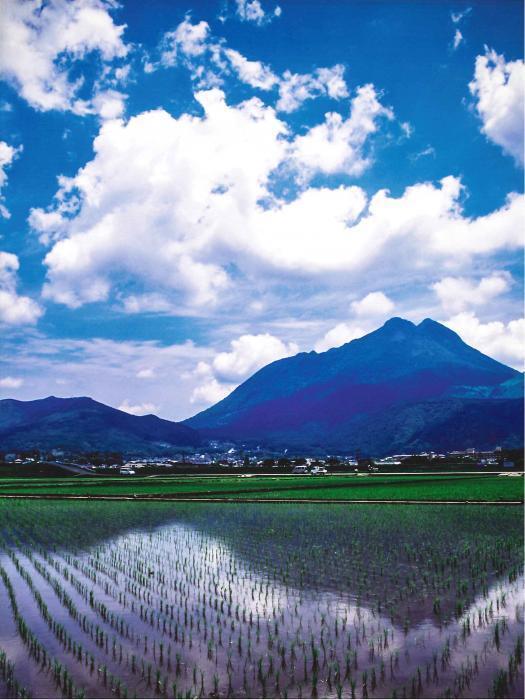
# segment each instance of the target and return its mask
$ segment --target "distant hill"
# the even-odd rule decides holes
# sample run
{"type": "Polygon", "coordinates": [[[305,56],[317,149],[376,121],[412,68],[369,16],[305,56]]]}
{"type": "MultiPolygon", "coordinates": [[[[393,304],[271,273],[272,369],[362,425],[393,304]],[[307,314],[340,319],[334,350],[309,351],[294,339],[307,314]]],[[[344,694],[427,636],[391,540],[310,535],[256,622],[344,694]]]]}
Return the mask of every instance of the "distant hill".
{"type": "Polygon", "coordinates": [[[496,446],[519,447],[523,442],[523,376],[517,371],[498,362],[469,346],[453,331],[428,318],[418,325],[400,318],[393,318],[376,331],[337,348],[321,353],[303,353],[274,362],[258,371],[223,400],[184,422],[207,436],[302,448],[314,447],[353,451],[358,449],[375,455],[426,449],[446,450],[472,446],[487,448],[496,446]]]}
{"type": "Polygon", "coordinates": [[[160,419],[154,415],[134,416],[86,397],[70,398],[57,398],[53,396],[39,400],[25,402],[11,399],[0,400],[0,450],[10,450],[36,448],[47,450],[57,448],[84,451],[111,451],[146,454],[156,454],[174,447],[196,446],[200,441],[198,433],[191,428],[182,424],[160,419]]]}

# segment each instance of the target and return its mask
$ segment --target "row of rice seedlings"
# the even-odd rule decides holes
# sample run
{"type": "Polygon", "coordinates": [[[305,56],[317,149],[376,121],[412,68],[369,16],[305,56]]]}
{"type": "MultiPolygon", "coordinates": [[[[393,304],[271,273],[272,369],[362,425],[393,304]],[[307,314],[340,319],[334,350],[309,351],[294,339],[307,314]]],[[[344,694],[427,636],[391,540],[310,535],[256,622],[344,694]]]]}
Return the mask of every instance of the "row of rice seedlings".
{"type": "MultiPolygon", "coordinates": [[[[408,582],[408,587],[410,594],[417,586],[421,591],[421,587],[416,580],[408,582]]],[[[374,575],[374,567],[366,569],[366,567],[356,567],[357,569],[366,570],[366,574],[368,579],[374,575]]],[[[451,556],[449,562],[452,567],[457,566],[458,560],[457,555],[455,558],[451,556]]],[[[499,543],[497,543],[496,546],[497,551],[500,553],[505,551],[505,548],[500,547],[499,543]]],[[[424,542],[421,548],[422,550],[422,556],[428,559],[427,553],[424,549],[424,542]]],[[[448,586],[445,580],[445,588],[450,588],[451,586],[450,582],[448,582],[448,586]]],[[[484,560],[478,556],[476,558],[481,562],[484,560]]],[[[357,553],[354,550],[353,555],[354,559],[357,553]]],[[[410,548],[407,548],[408,555],[410,555],[410,548]]],[[[469,555],[469,550],[466,550],[466,554],[469,555]]],[[[437,562],[436,565],[439,566],[439,562],[437,562]]],[[[459,585],[455,587],[459,588],[459,585]]],[[[286,573],[283,574],[286,576],[286,573]]],[[[383,607],[384,610],[384,604],[383,607]]]]}
{"type": "Polygon", "coordinates": [[[70,655],[74,664],[87,667],[92,675],[96,671],[104,687],[117,697],[127,697],[127,688],[119,677],[109,672],[106,664],[101,662],[95,655],[76,641],[70,633],[66,625],[56,619],[50,612],[48,606],[29,573],[23,566],[18,558],[13,552],[9,551],[8,553],[18,573],[27,585],[36,603],[39,613],[53,635],[61,645],[65,654],[70,655]]]}
{"type": "Polygon", "coordinates": [[[36,662],[40,664],[43,672],[51,673],[56,686],[61,692],[63,697],[72,698],[81,698],[85,697],[84,690],[76,686],[68,669],[64,666],[62,662],[50,656],[45,647],[32,632],[19,609],[14,591],[9,578],[4,568],[0,565],[0,576],[7,591],[10,602],[12,613],[21,639],[28,649],[28,653],[36,662]]]}
{"type": "MultiPolygon", "coordinates": [[[[84,615],[79,623],[83,632],[93,635],[93,628],[95,628],[95,641],[102,651],[111,656],[111,660],[123,666],[134,674],[140,674],[140,679],[144,680],[149,688],[152,684],[152,676],[156,677],[155,687],[161,687],[159,668],[154,669],[151,663],[144,662],[149,652],[162,668],[164,661],[164,653],[166,653],[168,672],[171,666],[171,645],[167,644],[166,651],[163,642],[157,643],[154,638],[152,644],[148,650],[148,637],[144,636],[144,649],[141,648],[142,639],[132,631],[130,632],[130,626],[121,619],[121,625],[119,630],[127,646],[123,645],[115,636],[110,637],[101,627],[92,623],[87,623],[84,615]],[[136,648],[129,648],[132,643],[136,648]]],[[[99,614],[101,609],[104,622],[108,624],[114,621],[113,613],[108,613],[105,605],[97,603],[93,593],[93,588],[89,591],[89,603],[92,609],[99,614]]],[[[62,586],[54,579],[55,588],[62,591],[62,586]]],[[[179,675],[179,664],[178,660],[175,666],[176,675],[179,675]]],[[[71,575],[67,573],[66,578],[71,580],[71,575]]],[[[61,570],[66,572],[65,567],[61,570]]]]}
{"type": "Polygon", "coordinates": [[[7,657],[6,652],[0,649],[0,678],[3,682],[7,693],[7,697],[22,698],[27,698],[31,697],[30,693],[22,683],[16,677],[14,664],[7,657]]]}
{"type": "MultiPolygon", "coordinates": [[[[241,670],[247,686],[255,682],[261,693],[286,693],[300,686],[303,690],[310,682],[312,695],[330,683],[340,694],[345,682],[352,692],[371,692],[372,687],[382,683],[381,665],[382,639],[370,639],[384,623],[376,612],[363,621],[355,613],[352,633],[340,628],[338,613],[297,593],[288,584],[287,578],[294,575],[293,568],[266,559],[241,568],[227,546],[217,546],[216,540],[207,550],[207,540],[194,534],[182,536],[179,527],[174,537],[172,530],[120,539],[114,546],[96,546],[87,557],[79,550],[80,556],[72,560],[94,586],[115,600],[115,608],[119,607],[152,628],[154,656],[165,658],[161,638],[175,636],[179,651],[178,667],[183,678],[194,675],[192,688],[204,687],[203,678],[182,659],[196,646],[207,649],[208,667],[215,665],[217,671],[207,686],[222,692],[237,681],[241,670]],[[362,669],[367,683],[357,680],[356,668],[351,678],[339,670],[345,665],[344,644],[351,650],[350,671],[355,660],[361,665],[367,652],[369,662],[377,661],[379,665],[362,669]],[[117,587],[123,584],[127,586],[124,597],[117,587]],[[237,655],[232,654],[232,647],[237,647],[237,655]],[[205,564],[202,557],[203,544],[205,551],[205,564]]],[[[104,608],[97,606],[93,593],[93,609],[104,615],[104,608]]],[[[161,682],[157,687],[167,688],[158,668],[161,682]]],[[[304,555],[308,561],[310,553],[304,555]]]]}

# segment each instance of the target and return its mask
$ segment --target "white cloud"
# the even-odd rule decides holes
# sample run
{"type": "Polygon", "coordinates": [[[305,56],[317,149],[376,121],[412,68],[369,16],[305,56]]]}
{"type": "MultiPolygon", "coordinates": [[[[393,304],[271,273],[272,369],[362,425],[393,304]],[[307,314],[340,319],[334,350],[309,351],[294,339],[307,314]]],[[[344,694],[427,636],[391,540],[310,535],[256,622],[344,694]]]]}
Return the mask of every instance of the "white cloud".
{"type": "Polygon", "coordinates": [[[347,322],[343,321],[328,330],[315,344],[315,351],[320,352],[339,346],[363,336],[376,328],[380,318],[386,319],[392,312],[395,306],[391,299],[381,291],[369,293],[362,298],[351,303],[351,310],[357,320],[347,322]]]}
{"type": "Polygon", "coordinates": [[[74,308],[92,301],[105,301],[116,295],[128,312],[154,310],[166,313],[200,311],[226,310],[237,294],[256,283],[261,291],[279,283],[279,276],[286,272],[289,289],[309,278],[321,285],[345,285],[350,273],[355,283],[379,273],[383,285],[402,274],[405,279],[425,279],[441,265],[449,275],[456,275],[476,257],[522,248],[523,197],[512,193],[501,208],[477,219],[464,216],[461,205],[463,188],[459,179],[447,176],[438,183],[416,183],[396,198],[384,189],[369,197],[359,186],[306,187],[284,201],[272,193],[272,177],[281,167],[293,171],[295,162],[288,127],[273,110],[254,98],[233,107],[226,104],[223,93],[216,89],[196,94],[205,116],[181,115],[177,120],[161,109],[140,114],[126,122],[111,120],[105,123],[94,143],[95,156],[73,178],[61,178],[55,206],[46,211],[34,210],[29,221],[51,249],[44,260],[49,272],[44,296],[74,308]],[[396,267],[391,266],[391,249],[396,248],[396,267]],[[126,294],[126,283],[133,283],[133,294],[126,294]]]}
{"type": "Polygon", "coordinates": [[[273,19],[280,16],[282,12],[280,7],[276,6],[272,12],[265,11],[259,0],[235,0],[236,6],[236,15],[243,21],[250,22],[260,26],[269,22],[273,19]]]}
{"type": "Polygon", "coordinates": [[[318,352],[323,352],[332,348],[340,346],[365,335],[368,331],[357,325],[351,323],[341,322],[325,333],[323,337],[315,343],[315,350],[318,352]]]}
{"type": "Polygon", "coordinates": [[[177,308],[167,299],[165,295],[156,293],[145,293],[147,294],[133,295],[134,294],[122,298],[122,310],[126,313],[132,314],[143,313],[168,314],[176,315],[177,308]]]}
{"type": "Polygon", "coordinates": [[[454,24],[457,24],[461,22],[463,18],[469,14],[472,10],[472,9],[473,8],[469,7],[465,9],[466,10],[451,13],[451,19],[454,24]]]}
{"type": "Polygon", "coordinates": [[[125,399],[118,407],[117,409],[136,416],[151,414],[158,410],[158,406],[152,403],[130,404],[129,400],[125,399]]]}
{"type": "Polygon", "coordinates": [[[157,63],[147,60],[144,67],[145,72],[153,72],[161,66],[168,68],[177,65],[182,65],[188,69],[198,90],[222,86],[225,77],[234,76],[243,83],[264,91],[278,90],[279,96],[276,106],[277,111],[292,112],[299,108],[305,101],[323,96],[336,100],[348,97],[348,88],[344,79],[345,67],[341,64],[316,69],[313,73],[297,74],[287,69],[280,77],[269,66],[257,60],[250,60],[236,50],[228,47],[225,39],[214,37],[207,22],[192,23],[191,17],[188,15],[174,30],[165,33],[160,44],[160,61],[157,63]]]}
{"type": "Polygon", "coordinates": [[[93,107],[95,111],[102,120],[114,119],[122,117],[125,109],[125,105],[126,95],[118,91],[110,89],[95,94],[92,101],[93,107]]]}
{"type": "Polygon", "coordinates": [[[24,383],[17,391],[17,398],[24,400],[56,394],[57,385],[67,387],[66,394],[70,396],[89,396],[108,405],[117,407],[123,404],[124,397],[128,406],[152,405],[156,414],[174,420],[186,419],[194,410],[188,399],[201,378],[194,375],[196,361],[211,362],[217,352],[212,348],[188,342],[167,345],[156,341],[116,341],[102,338],[76,339],[66,337],[50,338],[31,328],[11,329],[2,338],[2,352],[0,358],[0,376],[24,377],[24,383]],[[146,378],[137,376],[141,370],[153,369],[153,376],[146,378]]]}
{"type": "Polygon", "coordinates": [[[13,254],[0,251],[0,324],[15,325],[34,324],[43,313],[41,307],[33,300],[26,296],[17,295],[17,275],[19,267],[19,262],[17,256],[13,254]]]}
{"type": "Polygon", "coordinates": [[[392,312],[394,308],[394,304],[391,299],[382,292],[379,291],[370,293],[360,300],[352,302],[351,306],[353,311],[357,316],[366,318],[386,316],[392,312]]]}
{"type": "Polygon", "coordinates": [[[481,322],[474,313],[465,311],[458,314],[442,322],[447,326],[458,333],[465,342],[486,354],[523,372],[525,345],[525,319],[516,319],[505,323],[498,321],[493,321],[485,323],[481,322]]]}
{"type": "Polygon", "coordinates": [[[7,174],[6,170],[11,164],[17,155],[22,150],[21,146],[17,148],[10,145],[3,141],[0,141],[0,217],[6,218],[10,218],[10,213],[3,203],[3,197],[1,191],[7,181],[7,174]]]}
{"type": "Polygon", "coordinates": [[[338,64],[330,68],[320,68],[311,74],[295,74],[288,70],[284,72],[283,76],[279,83],[279,99],[276,105],[277,110],[289,113],[298,109],[306,101],[323,95],[338,100],[348,96],[348,89],[344,78],[345,66],[338,64]]]}
{"type": "Polygon", "coordinates": [[[208,23],[203,20],[193,25],[188,15],[184,21],[180,23],[174,31],[168,32],[163,36],[162,46],[161,63],[165,66],[171,66],[175,65],[181,53],[185,56],[194,58],[202,55],[208,50],[208,42],[210,34],[210,29],[208,23]]]}
{"type": "MultiPolygon", "coordinates": [[[[56,210],[49,212],[33,211],[31,224],[44,235],[44,240],[59,239],[45,259],[50,271],[45,295],[73,307],[91,301],[102,301],[108,298],[112,282],[117,272],[157,288],[145,291],[175,290],[183,293],[195,307],[213,304],[230,283],[228,274],[220,265],[204,258],[218,256],[228,237],[228,229],[238,226],[266,191],[268,176],[282,159],[286,144],[279,139],[286,129],[272,111],[253,99],[234,108],[227,107],[222,92],[213,90],[196,95],[207,115],[203,118],[184,116],[177,120],[161,110],[144,113],[124,124],[116,121],[106,122],[94,143],[96,157],[70,180],[63,180],[56,210]],[[77,216],[67,220],[60,215],[64,205],[70,199],[79,206],[77,216]]],[[[140,295],[133,300],[140,306],[140,295]]]]}
{"type": "Polygon", "coordinates": [[[319,171],[326,174],[343,173],[350,175],[360,175],[371,163],[370,158],[364,155],[363,149],[369,136],[378,130],[378,120],[382,117],[393,119],[393,110],[381,106],[374,86],[369,84],[358,88],[356,96],[351,100],[350,115],[345,121],[338,112],[325,114],[325,122],[309,129],[305,135],[296,137],[293,143],[293,157],[305,177],[319,171]]]}
{"type": "Polygon", "coordinates": [[[200,379],[200,383],[193,392],[191,398],[191,403],[213,403],[223,398],[228,394],[241,382],[253,374],[259,369],[276,360],[296,354],[299,347],[294,343],[286,343],[271,334],[266,333],[254,335],[246,334],[230,342],[230,350],[216,354],[211,362],[200,362],[194,373],[200,379]]]}
{"type": "Polygon", "coordinates": [[[278,77],[274,74],[270,68],[259,61],[250,61],[237,51],[230,49],[225,49],[225,53],[238,77],[241,81],[253,87],[265,90],[271,90],[278,82],[278,77]]]}
{"type": "Polygon", "coordinates": [[[431,157],[435,158],[436,154],[435,148],[429,145],[427,147],[411,156],[410,157],[411,161],[416,161],[423,157],[431,157]]]}
{"type": "Polygon", "coordinates": [[[482,123],[481,131],[492,141],[498,145],[519,164],[523,165],[524,159],[524,101],[525,67],[523,60],[509,61],[494,51],[486,48],[485,54],[476,57],[474,79],[469,85],[470,92],[476,100],[476,108],[482,123]]]}
{"type": "Polygon", "coordinates": [[[139,370],[136,374],[136,377],[140,379],[151,379],[155,377],[156,376],[155,371],[153,368],[149,367],[148,368],[144,368],[139,370]]]}
{"type": "Polygon", "coordinates": [[[459,202],[462,189],[460,181],[453,177],[445,177],[438,187],[430,183],[420,183],[407,188],[400,197],[392,197],[384,190],[378,192],[368,201],[362,189],[356,187],[310,188],[294,200],[254,217],[254,232],[247,245],[262,260],[280,270],[298,271],[303,275],[318,275],[329,272],[367,272],[392,270],[391,277],[399,277],[400,272],[417,275],[434,270],[438,262],[452,268],[462,267],[473,255],[487,254],[499,249],[522,249],[521,228],[524,212],[524,197],[512,194],[502,208],[486,216],[471,219],[463,216],[459,202]],[[396,250],[396,269],[391,268],[392,245],[396,250]]]}
{"type": "Polygon", "coordinates": [[[4,376],[6,377],[0,377],[0,388],[17,389],[21,387],[24,383],[22,379],[18,377],[4,376]]]}
{"type": "Polygon", "coordinates": [[[453,46],[454,50],[456,50],[464,40],[464,38],[460,30],[456,28],[453,41],[453,46]]]}
{"type": "Polygon", "coordinates": [[[235,388],[235,384],[225,384],[220,382],[210,374],[204,381],[193,390],[190,399],[190,403],[204,406],[208,406],[216,403],[224,398],[232,392],[235,388]]]}
{"type": "Polygon", "coordinates": [[[432,288],[438,297],[443,309],[450,313],[457,313],[465,310],[472,306],[483,306],[493,299],[507,291],[513,282],[509,273],[500,271],[493,273],[477,282],[464,278],[447,277],[433,284],[432,288]]]}
{"type": "Polygon", "coordinates": [[[285,344],[278,338],[266,333],[255,335],[244,335],[231,342],[231,350],[227,352],[221,352],[213,359],[212,368],[217,379],[228,382],[235,382],[246,378],[262,367],[274,361],[298,353],[298,347],[293,343],[285,344]]]}
{"type": "Polygon", "coordinates": [[[127,49],[121,38],[125,27],[115,25],[109,11],[115,7],[115,3],[105,0],[77,0],[70,2],[59,0],[24,2],[17,0],[3,0],[0,6],[3,39],[0,45],[0,77],[10,82],[19,92],[20,96],[36,109],[44,111],[54,109],[82,114],[93,112],[93,105],[77,96],[84,82],[82,78],[71,79],[70,72],[71,64],[83,58],[92,51],[98,52],[104,63],[126,55],[127,49]]]}
{"type": "Polygon", "coordinates": [[[9,145],[5,141],[0,141],[0,188],[6,184],[7,178],[7,174],[5,170],[12,162],[16,155],[19,149],[9,145]]]}

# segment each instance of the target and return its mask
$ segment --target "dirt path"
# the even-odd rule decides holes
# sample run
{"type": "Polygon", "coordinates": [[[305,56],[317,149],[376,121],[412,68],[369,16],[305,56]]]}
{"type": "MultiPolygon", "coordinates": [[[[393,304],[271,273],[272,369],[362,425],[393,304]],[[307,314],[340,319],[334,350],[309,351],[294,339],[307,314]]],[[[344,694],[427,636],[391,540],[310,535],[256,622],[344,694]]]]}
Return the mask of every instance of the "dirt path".
{"type": "Polygon", "coordinates": [[[0,499],[39,500],[122,501],[181,502],[218,503],[272,503],[295,504],[400,504],[405,505],[409,504],[446,505],[524,505],[524,500],[493,501],[485,500],[453,500],[397,499],[393,500],[385,499],[326,499],[272,498],[264,499],[260,498],[190,497],[150,495],[62,495],[44,494],[40,495],[34,494],[0,494],[0,499]]]}

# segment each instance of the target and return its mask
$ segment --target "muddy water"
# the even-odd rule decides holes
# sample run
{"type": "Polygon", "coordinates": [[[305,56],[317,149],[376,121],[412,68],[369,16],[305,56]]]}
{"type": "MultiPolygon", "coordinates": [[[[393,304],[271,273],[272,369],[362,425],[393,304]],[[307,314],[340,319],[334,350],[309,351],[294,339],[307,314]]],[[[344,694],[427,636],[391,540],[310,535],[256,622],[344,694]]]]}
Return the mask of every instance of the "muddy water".
{"type": "MultiPolygon", "coordinates": [[[[69,671],[75,693],[90,697],[303,697],[490,697],[498,669],[506,672],[506,696],[521,697],[523,670],[518,640],[523,631],[523,577],[515,572],[521,561],[521,511],[480,510],[477,521],[471,507],[462,521],[460,506],[448,511],[407,511],[402,505],[386,510],[333,507],[323,510],[293,506],[287,513],[280,507],[200,505],[189,508],[142,506],[140,511],[97,508],[97,523],[89,506],[46,503],[10,514],[2,531],[3,551],[0,562],[12,587],[20,616],[51,657],[69,671]],[[81,537],[66,534],[73,521],[77,528],[97,527],[100,533],[83,546],[81,537]],[[443,512],[449,512],[450,529],[441,524],[443,512]],[[484,560],[483,574],[474,564],[484,560]]],[[[51,670],[35,662],[19,633],[5,586],[0,582],[0,646],[15,665],[16,678],[36,697],[62,697],[51,670]]]]}

